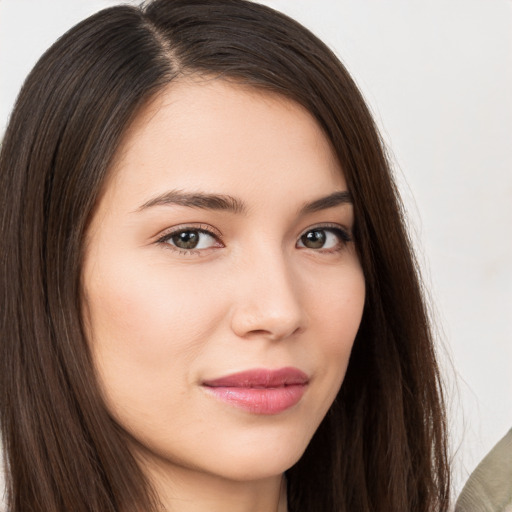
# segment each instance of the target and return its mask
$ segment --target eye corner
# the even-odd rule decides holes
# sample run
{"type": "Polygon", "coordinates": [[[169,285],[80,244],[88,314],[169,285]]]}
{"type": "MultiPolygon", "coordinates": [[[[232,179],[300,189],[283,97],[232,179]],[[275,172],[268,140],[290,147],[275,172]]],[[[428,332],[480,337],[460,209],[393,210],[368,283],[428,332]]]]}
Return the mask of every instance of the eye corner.
{"type": "Polygon", "coordinates": [[[300,249],[307,249],[322,253],[339,252],[349,243],[353,241],[353,236],[350,230],[338,224],[328,223],[319,225],[311,226],[304,230],[298,238],[296,247],[300,249]],[[311,235],[308,241],[308,235],[311,235]]]}
{"type": "Polygon", "coordinates": [[[163,232],[156,238],[155,243],[156,244],[184,256],[201,256],[213,249],[223,248],[224,244],[222,240],[222,235],[213,227],[201,224],[182,224],[168,229],[163,232]]]}

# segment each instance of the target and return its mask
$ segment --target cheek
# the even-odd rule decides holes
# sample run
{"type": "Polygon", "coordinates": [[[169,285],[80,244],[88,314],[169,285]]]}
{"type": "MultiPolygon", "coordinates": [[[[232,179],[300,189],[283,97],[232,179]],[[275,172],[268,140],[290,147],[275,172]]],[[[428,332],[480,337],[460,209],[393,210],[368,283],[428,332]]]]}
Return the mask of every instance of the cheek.
{"type": "Polygon", "coordinates": [[[134,262],[122,264],[115,258],[111,265],[103,262],[102,268],[95,268],[84,290],[89,341],[105,394],[116,404],[128,404],[132,407],[143,409],[146,399],[158,400],[163,393],[189,382],[193,377],[189,371],[222,316],[221,305],[208,299],[212,295],[206,290],[201,293],[177,272],[171,273],[158,264],[133,266],[134,262]]]}
{"type": "Polygon", "coordinates": [[[103,265],[104,269],[98,269],[85,290],[85,298],[93,336],[101,344],[118,344],[124,348],[135,350],[138,356],[151,358],[153,354],[152,350],[165,349],[170,345],[178,348],[183,340],[192,341],[208,330],[208,317],[215,317],[215,303],[206,300],[209,294],[202,293],[190,283],[190,277],[178,272],[171,272],[162,265],[134,265],[129,261],[124,264],[103,265]]]}
{"type": "Polygon", "coordinates": [[[308,308],[317,326],[321,330],[323,335],[319,337],[319,344],[325,344],[325,349],[329,351],[344,351],[347,345],[351,346],[360,324],[365,300],[365,281],[363,273],[358,261],[354,258],[345,268],[333,269],[332,273],[325,276],[320,283],[306,282],[306,289],[314,291],[309,293],[309,304],[308,308]]]}
{"type": "Polygon", "coordinates": [[[310,310],[313,316],[316,327],[311,354],[317,368],[322,368],[322,373],[317,377],[322,384],[318,387],[324,395],[317,397],[322,408],[327,410],[336,396],[343,381],[346,371],[354,341],[361,322],[365,299],[365,283],[363,274],[360,266],[354,264],[350,270],[325,282],[324,293],[319,293],[311,297],[312,305],[310,310]]]}

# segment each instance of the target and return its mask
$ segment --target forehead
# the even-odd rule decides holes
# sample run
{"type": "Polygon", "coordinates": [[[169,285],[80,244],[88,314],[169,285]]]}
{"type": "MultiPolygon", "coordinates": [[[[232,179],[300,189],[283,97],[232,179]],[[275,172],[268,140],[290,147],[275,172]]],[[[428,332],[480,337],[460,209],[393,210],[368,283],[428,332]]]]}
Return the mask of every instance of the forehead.
{"type": "Polygon", "coordinates": [[[330,190],[346,188],[342,172],[330,143],[317,122],[307,110],[295,102],[279,95],[219,79],[189,79],[175,81],[161,91],[137,116],[127,131],[116,156],[112,170],[112,176],[117,188],[128,187],[139,192],[153,193],[155,187],[212,190],[219,193],[235,193],[256,188],[273,195],[287,189],[291,192],[292,184],[312,196],[321,195],[330,190]]]}

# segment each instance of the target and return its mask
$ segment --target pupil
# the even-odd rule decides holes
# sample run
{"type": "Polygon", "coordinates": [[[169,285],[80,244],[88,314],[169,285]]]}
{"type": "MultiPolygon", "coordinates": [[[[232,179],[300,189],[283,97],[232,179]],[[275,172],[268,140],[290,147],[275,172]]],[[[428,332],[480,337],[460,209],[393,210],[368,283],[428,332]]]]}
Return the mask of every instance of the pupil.
{"type": "Polygon", "coordinates": [[[192,249],[196,247],[199,241],[199,234],[194,231],[184,231],[177,234],[172,237],[173,243],[178,247],[184,249],[192,249]]]}
{"type": "Polygon", "coordinates": [[[307,233],[302,237],[302,241],[305,246],[309,248],[321,248],[325,245],[326,237],[325,232],[320,230],[314,230],[316,231],[311,231],[307,233]]]}

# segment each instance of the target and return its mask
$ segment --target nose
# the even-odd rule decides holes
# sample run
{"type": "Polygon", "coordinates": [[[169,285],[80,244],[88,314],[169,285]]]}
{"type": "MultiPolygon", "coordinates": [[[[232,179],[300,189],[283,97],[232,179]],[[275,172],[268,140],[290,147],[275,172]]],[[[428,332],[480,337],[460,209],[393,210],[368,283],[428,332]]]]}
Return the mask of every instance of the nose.
{"type": "Polygon", "coordinates": [[[287,338],[305,329],[306,325],[306,317],[303,305],[302,295],[298,281],[294,277],[292,267],[286,260],[283,254],[267,255],[260,258],[253,258],[240,267],[237,277],[237,293],[231,320],[232,329],[236,335],[245,339],[260,337],[275,341],[287,338]]]}

